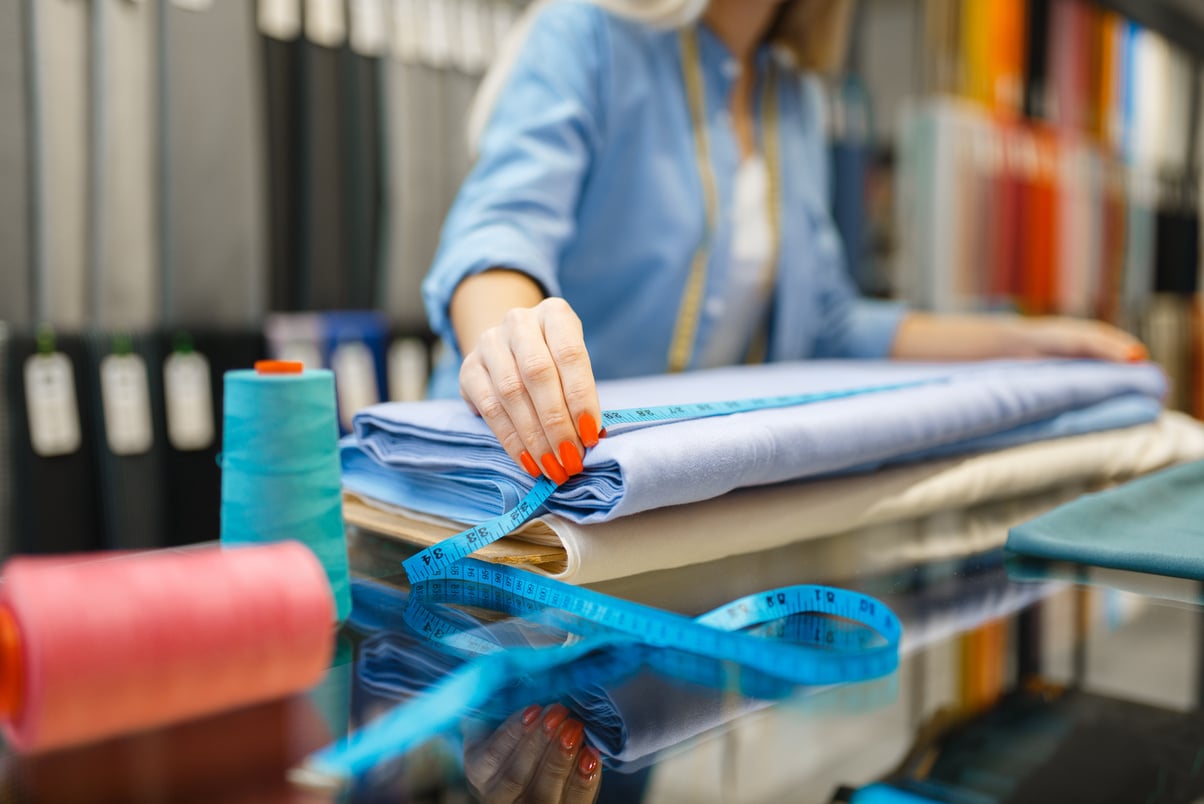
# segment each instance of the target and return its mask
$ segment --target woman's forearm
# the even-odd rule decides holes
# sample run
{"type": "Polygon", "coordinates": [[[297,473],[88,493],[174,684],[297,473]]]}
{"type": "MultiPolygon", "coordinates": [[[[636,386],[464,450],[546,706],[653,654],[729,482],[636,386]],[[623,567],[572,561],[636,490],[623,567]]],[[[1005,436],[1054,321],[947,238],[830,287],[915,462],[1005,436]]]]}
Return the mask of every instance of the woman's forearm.
{"type": "Polygon", "coordinates": [[[1023,351],[1022,339],[1018,335],[1021,319],[1014,316],[939,315],[911,312],[905,317],[899,327],[892,348],[891,356],[898,359],[913,360],[971,360],[1018,354],[1023,351]]]}
{"type": "Polygon", "coordinates": [[[546,296],[539,284],[524,273],[506,269],[492,269],[463,280],[454,292],[449,309],[451,318],[461,352],[466,354],[474,349],[482,333],[500,323],[508,310],[515,308],[528,308],[536,305],[546,296]]]}
{"type": "Polygon", "coordinates": [[[910,360],[972,360],[1007,357],[1053,357],[1092,358],[1119,361],[1139,361],[1148,356],[1144,347],[1131,335],[1103,322],[1071,318],[1049,317],[1028,318],[1015,315],[944,315],[909,313],[900,324],[891,351],[892,358],[910,360]]]}

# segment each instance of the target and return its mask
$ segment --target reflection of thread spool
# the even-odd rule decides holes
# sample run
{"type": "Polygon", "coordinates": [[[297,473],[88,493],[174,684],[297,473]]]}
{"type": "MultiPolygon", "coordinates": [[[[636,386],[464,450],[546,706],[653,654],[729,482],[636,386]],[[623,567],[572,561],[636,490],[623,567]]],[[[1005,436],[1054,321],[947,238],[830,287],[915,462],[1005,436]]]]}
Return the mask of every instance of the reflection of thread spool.
{"type": "Polygon", "coordinates": [[[157,729],[122,736],[81,747],[22,757],[10,762],[7,775],[20,794],[13,797],[24,804],[128,804],[132,802],[208,802],[268,804],[320,804],[324,799],[312,797],[301,798],[286,780],[286,772],[332,738],[321,716],[302,694],[157,729]]]}
{"type": "Polygon", "coordinates": [[[6,564],[0,589],[0,724],[9,743],[21,751],[52,749],[172,722],[294,692],[316,684],[328,665],[332,645],[333,605],[326,577],[311,552],[295,542],[227,550],[215,547],[173,552],[131,554],[105,560],[18,558],[6,564]]]}
{"type": "Polygon", "coordinates": [[[222,479],[221,538],[227,544],[261,543],[293,539],[308,545],[325,567],[333,592],[339,622],[345,619],[350,610],[348,563],[341,504],[341,484],[333,374],[326,370],[302,370],[301,364],[263,360],[254,371],[232,371],[225,374],[222,479]]]}

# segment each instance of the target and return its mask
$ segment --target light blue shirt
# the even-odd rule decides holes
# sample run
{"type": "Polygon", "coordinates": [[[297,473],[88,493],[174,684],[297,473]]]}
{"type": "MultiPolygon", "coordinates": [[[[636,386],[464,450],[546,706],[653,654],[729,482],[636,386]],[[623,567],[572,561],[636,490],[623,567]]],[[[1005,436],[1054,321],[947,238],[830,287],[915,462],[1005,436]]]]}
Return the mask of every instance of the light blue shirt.
{"type": "MultiPolygon", "coordinates": [[[[431,325],[450,348],[435,373],[431,396],[456,396],[460,356],[447,311],[451,297],[460,280],[493,267],[505,267],[529,274],[551,296],[562,296],[580,316],[596,378],[605,379],[664,373],[683,294],[694,256],[707,231],[704,195],[684,81],[680,36],[623,19],[586,2],[560,0],[539,14],[481,140],[478,159],[447,218],[438,255],[422,289],[431,325]]],[[[843,249],[828,210],[828,166],[820,89],[814,79],[784,69],[778,88],[781,170],[781,239],[768,342],[768,360],[795,360],[811,357],[881,358],[887,354],[904,311],[900,305],[859,299],[847,273],[843,249]]],[[[698,366],[722,316],[731,258],[731,206],[740,153],[727,109],[739,66],[721,41],[703,26],[699,26],[699,49],[705,93],[705,115],[718,202],[700,314],[690,365],[698,366]]],[[[772,53],[763,47],[758,58],[758,82],[764,79],[772,53]]]]}

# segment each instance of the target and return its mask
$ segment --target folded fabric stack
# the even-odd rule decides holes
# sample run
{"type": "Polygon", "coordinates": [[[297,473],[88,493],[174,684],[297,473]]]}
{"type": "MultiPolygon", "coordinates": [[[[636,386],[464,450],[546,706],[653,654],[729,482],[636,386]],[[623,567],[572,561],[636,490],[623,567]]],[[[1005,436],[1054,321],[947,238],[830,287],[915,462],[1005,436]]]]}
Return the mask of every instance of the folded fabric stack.
{"type": "MultiPolygon", "coordinates": [[[[539,518],[481,553],[483,558],[528,566],[573,582],[592,582],[748,553],[857,528],[1041,492],[1067,484],[1100,486],[1204,455],[1204,428],[1193,420],[1160,410],[1166,382],[1157,367],[1078,361],[1007,361],[967,364],[922,364],[862,361],[817,361],[742,367],[598,384],[603,410],[837,391],[909,383],[914,385],[787,408],[758,410],[713,418],[617,427],[584,458],[585,471],[558,489],[539,518]]],[[[509,459],[483,422],[459,400],[377,405],[357,415],[354,434],[342,443],[347,521],[424,546],[514,507],[534,481],[509,459]]]]}

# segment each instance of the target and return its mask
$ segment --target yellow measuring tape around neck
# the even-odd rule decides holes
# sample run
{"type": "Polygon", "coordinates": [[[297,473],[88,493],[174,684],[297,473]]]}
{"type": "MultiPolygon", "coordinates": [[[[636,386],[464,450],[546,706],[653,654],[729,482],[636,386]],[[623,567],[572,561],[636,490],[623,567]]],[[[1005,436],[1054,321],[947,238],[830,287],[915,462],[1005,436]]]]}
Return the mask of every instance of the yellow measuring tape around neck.
{"type": "MultiPolygon", "coordinates": [[[[696,26],[683,30],[680,37],[683,77],[694,136],[696,160],[703,192],[705,222],[703,238],[694,254],[680,304],[668,357],[668,371],[682,372],[689,367],[693,355],[705,292],[707,270],[718,213],[718,193],[706,119],[705,88],[696,26]]],[[[775,281],[781,238],[781,166],[776,65],[771,61],[766,79],[762,82],[762,105],[763,125],[761,146],[768,171],[768,211],[772,241],[771,254],[763,280],[764,292],[768,295],[775,281]]],[[[754,342],[753,349],[763,349],[767,339],[763,332],[754,342]]]]}

